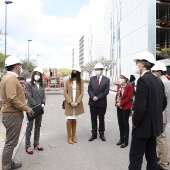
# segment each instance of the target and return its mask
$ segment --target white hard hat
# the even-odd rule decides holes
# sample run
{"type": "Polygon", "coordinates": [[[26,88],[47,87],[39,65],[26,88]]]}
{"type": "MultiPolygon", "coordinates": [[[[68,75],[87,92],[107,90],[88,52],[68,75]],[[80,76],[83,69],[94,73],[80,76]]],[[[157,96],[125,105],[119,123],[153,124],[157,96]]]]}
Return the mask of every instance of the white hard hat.
{"type": "Polygon", "coordinates": [[[167,71],[167,69],[164,63],[159,61],[155,63],[155,64],[151,69],[152,71],[156,71],[160,70],[163,71],[167,71]]]}
{"type": "Polygon", "coordinates": [[[43,69],[39,67],[35,67],[37,68],[34,68],[33,72],[41,72],[39,73],[43,74],[43,69]]]}
{"type": "Polygon", "coordinates": [[[126,72],[121,72],[123,73],[119,74],[123,76],[129,80],[130,80],[130,73],[126,72]]]}
{"type": "Polygon", "coordinates": [[[73,70],[77,71],[81,73],[81,69],[80,66],[77,65],[73,67],[72,70],[73,70]]]}
{"type": "Polygon", "coordinates": [[[97,63],[94,68],[95,69],[104,69],[104,67],[101,63],[97,63]]]}
{"type": "Polygon", "coordinates": [[[21,63],[21,61],[15,56],[10,56],[6,58],[5,61],[5,67],[11,66],[17,64],[21,63]]]}
{"type": "Polygon", "coordinates": [[[136,62],[136,60],[145,60],[152,64],[155,64],[155,58],[153,54],[147,51],[144,51],[140,53],[134,58],[134,62],[136,62]]]}

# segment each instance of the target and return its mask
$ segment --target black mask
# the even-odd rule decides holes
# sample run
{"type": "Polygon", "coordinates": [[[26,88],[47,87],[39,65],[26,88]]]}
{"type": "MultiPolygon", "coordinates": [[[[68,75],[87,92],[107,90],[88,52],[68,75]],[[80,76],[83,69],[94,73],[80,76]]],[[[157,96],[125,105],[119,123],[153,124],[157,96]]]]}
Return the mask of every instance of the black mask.
{"type": "Polygon", "coordinates": [[[75,78],[77,75],[77,73],[73,73],[72,71],[71,76],[73,78],[75,78]]]}

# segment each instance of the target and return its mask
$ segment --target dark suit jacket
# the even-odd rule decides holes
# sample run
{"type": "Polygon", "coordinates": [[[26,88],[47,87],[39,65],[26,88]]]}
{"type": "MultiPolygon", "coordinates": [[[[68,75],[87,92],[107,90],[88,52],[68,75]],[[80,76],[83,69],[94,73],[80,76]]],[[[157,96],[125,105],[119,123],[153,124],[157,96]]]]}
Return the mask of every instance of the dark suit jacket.
{"type": "Polygon", "coordinates": [[[39,90],[36,84],[34,85],[33,86],[31,82],[28,82],[27,85],[27,95],[26,93],[27,98],[28,102],[27,100],[27,104],[29,107],[33,107],[38,104],[45,104],[46,97],[45,96],[45,89],[41,86],[39,86],[39,90]]]}
{"type": "Polygon", "coordinates": [[[162,113],[165,108],[167,104],[167,102],[165,94],[164,86],[161,80],[154,75],[150,72],[146,72],[143,76],[138,79],[137,83],[137,87],[135,97],[134,110],[134,114],[132,118],[133,122],[133,125],[136,127],[138,138],[148,138],[151,136],[159,136],[163,131],[163,117],[162,113]]]}
{"type": "Polygon", "coordinates": [[[92,106],[106,107],[107,105],[107,96],[109,92],[110,88],[110,79],[104,76],[103,75],[99,86],[97,89],[97,76],[92,76],[94,77],[91,77],[88,87],[88,93],[90,97],[89,98],[89,105],[92,106]],[[98,97],[98,100],[97,101],[93,101],[94,96],[98,97]]]}
{"type": "MultiPolygon", "coordinates": [[[[125,87],[123,95],[121,98],[121,99],[120,103],[123,110],[126,110],[131,108],[132,106],[132,101],[133,87],[131,84],[127,84],[125,87]]],[[[115,104],[117,104],[117,99],[120,92],[120,87],[122,86],[118,85],[117,92],[115,99],[115,104]]]]}

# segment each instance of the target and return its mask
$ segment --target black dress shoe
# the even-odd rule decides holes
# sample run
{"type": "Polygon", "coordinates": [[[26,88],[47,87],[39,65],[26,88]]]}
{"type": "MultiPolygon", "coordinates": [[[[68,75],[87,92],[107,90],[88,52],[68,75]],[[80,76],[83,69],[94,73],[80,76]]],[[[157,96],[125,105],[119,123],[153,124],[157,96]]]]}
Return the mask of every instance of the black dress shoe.
{"type": "Polygon", "coordinates": [[[118,140],[120,141],[115,145],[121,145],[123,143],[122,140],[118,140]]]}
{"type": "Polygon", "coordinates": [[[120,147],[120,148],[124,148],[129,145],[126,143],[122,143],[120,147]]]}
{"type": "Polygon", "coordinates": [[[22,164],[21,163],[17,163],[13,161],[11,165],[11,169],[18,169],[22,167],[22,164]]]}
{"type": "Polygon", "coordinates": [[[103,134],[102,136],[101,134],[100,138],[102,141],[106,141],[106,139],[103,134]]]}
{"type": "Polygon", "coordinates": [[[97,135],[92,135],[89,139],[88,141],[94,141],[92,140],[97,139],[97,135]]]}

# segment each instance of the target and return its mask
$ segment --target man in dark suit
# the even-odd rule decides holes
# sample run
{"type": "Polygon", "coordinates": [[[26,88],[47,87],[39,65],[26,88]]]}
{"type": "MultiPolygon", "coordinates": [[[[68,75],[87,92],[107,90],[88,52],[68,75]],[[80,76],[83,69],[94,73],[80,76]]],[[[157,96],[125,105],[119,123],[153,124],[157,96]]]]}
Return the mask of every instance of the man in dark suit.
{"type": "Polygon", "coordinates": [[[90,141],[92,141],[97,138],[97,127],[98,129],[97,122],[97,115],[99,118],[99,131],[100,137],[102,141],[106,141],[106,139],[104,135],[105,127],[105,114],[107,106],[107,96],[109,92],[110,86],[110,79],[104,76],[103,75],[103,70],[104,68],[102,64],[101,63],[97,63],[94,68],[95,70],[96,76],[91,77],[88,88],[89,100],[89,104],[91,115],[92,131],[92,135],[89,140],[90,141]]]}
{"type": "Polygon", "coordinates": [[[147,170],[158,170],[156,151],[156,137],[160,135],[163,131],[163,118],[162,113],[165,108],[167,104],[167,99],[166,101],[164,86],[160,79],[155,76],[150,72],[150,68],[154,65],[155,59],[153,55],[149,52],[142,52],[135,58],[136,66],[136,71],[140,74],[140,78],[138,79],[136,91],[135,96],[134,110],[134,114],[132,118],[133,125],[132,134],[132,139],[129,158],[130,160],[129,170],[141,170],[142,162],[143,157],[144,153],[147,161],[147,170]]]}

